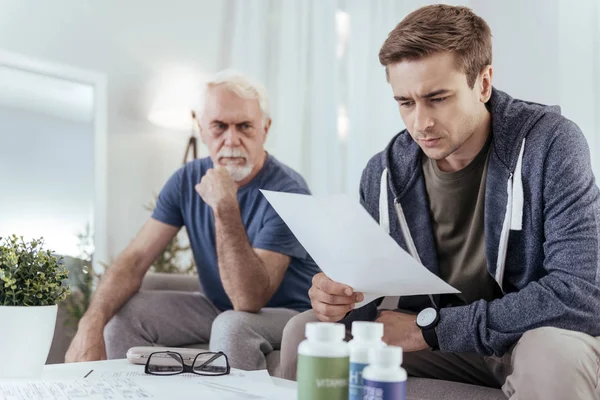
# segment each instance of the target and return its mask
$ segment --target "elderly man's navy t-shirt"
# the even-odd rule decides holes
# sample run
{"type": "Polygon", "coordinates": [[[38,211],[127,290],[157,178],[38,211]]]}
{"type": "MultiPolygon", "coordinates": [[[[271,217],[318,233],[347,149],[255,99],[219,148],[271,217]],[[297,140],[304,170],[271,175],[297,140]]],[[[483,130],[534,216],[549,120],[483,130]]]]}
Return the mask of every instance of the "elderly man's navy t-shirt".
{"type": "MultiPolygon", "coordinates": [[[[308,293],[313,276],[320,270],[283,221],[258,189],[303,194],[310,194],[307,184],[298,173],[281,163],[269,154],[263,167],[252,181],[239,189],[237,195],[243,223],[251,247],[268,250],[290,256],[291,261],[280,286],[265,307],[284,307],[302,311],[311,308],[308,293]]],[[[216,250],[214,217],[211,207],[205,203],[195,189],[202,177],[214,165],[209,157],[189,162],[172,175],[160,192],[152,218],[175,227],[186,227],[204,294],[221,310],[229,310],[233,308],[220,279],[216,250]]]]}

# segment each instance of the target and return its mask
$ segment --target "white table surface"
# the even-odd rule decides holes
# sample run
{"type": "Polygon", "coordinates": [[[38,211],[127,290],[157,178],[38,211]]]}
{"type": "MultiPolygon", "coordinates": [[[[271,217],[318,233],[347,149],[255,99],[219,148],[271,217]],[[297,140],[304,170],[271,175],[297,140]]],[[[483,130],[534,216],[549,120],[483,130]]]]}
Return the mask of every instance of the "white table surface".
{"type": "MultiPolygon", "coordinates": [[[[82,378],[91,371],[120,371],[124,370],[139,371],[144,371],[144,365],[135,365],[131,364],[126,359],[98,361],[75,363],[45,365],[41,379],[46,380],[56,380],[82,378]]],[[[270,377],[276,386],[285,388],[296,389],[296,382],[273,377],[270,377]]]]}

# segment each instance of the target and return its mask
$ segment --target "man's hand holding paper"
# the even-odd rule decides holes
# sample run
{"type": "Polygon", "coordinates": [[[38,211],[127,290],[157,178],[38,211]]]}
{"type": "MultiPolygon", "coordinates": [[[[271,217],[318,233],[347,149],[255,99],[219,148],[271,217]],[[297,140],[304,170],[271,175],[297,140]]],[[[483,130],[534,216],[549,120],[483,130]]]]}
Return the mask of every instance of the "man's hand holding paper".
{"type": "Polygon", "coordinates": [[[325,322],[336,322],[340,320],[360,302],[364,300],[364,295],[359,292],[355,292],[350,286],[335,282],[321,272],[313,277],[312,286],[309,291],[309,295],[312,307],[319,320],[325,322]]]}

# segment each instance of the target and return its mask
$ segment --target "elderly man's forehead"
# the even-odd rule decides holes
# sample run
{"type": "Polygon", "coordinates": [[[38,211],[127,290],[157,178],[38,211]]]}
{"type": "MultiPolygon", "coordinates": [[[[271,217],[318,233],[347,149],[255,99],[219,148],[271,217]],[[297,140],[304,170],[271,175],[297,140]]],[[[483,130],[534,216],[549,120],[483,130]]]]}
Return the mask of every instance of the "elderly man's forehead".
{"type": "Polygon", "coordinates": [[[203,116],[209,120],[218,119],[226,119],[229,121],[235,121],[252,120],[261,117],[261,112],[258,100],[242,98],[234,92],[223,85],[209,88],[206,95],[206,103],[205,101],[203,116]]]}

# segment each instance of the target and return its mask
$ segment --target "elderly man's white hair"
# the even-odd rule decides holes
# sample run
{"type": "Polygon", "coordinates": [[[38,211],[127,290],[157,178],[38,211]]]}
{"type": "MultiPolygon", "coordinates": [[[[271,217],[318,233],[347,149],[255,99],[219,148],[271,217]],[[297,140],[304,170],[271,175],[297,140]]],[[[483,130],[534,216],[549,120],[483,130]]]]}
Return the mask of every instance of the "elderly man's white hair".
{"type": "Polygon", "coordinates": [[[267,90],[261,83],[246,75],[234,69],[225,69],[216,74],[206,83],[206,87],[208,88],[223,84],[230,90],[242,98],[247,99],[253,99],[258,100],[262,115],[265,122],[269,117],[269,104],[267,90]]]}

